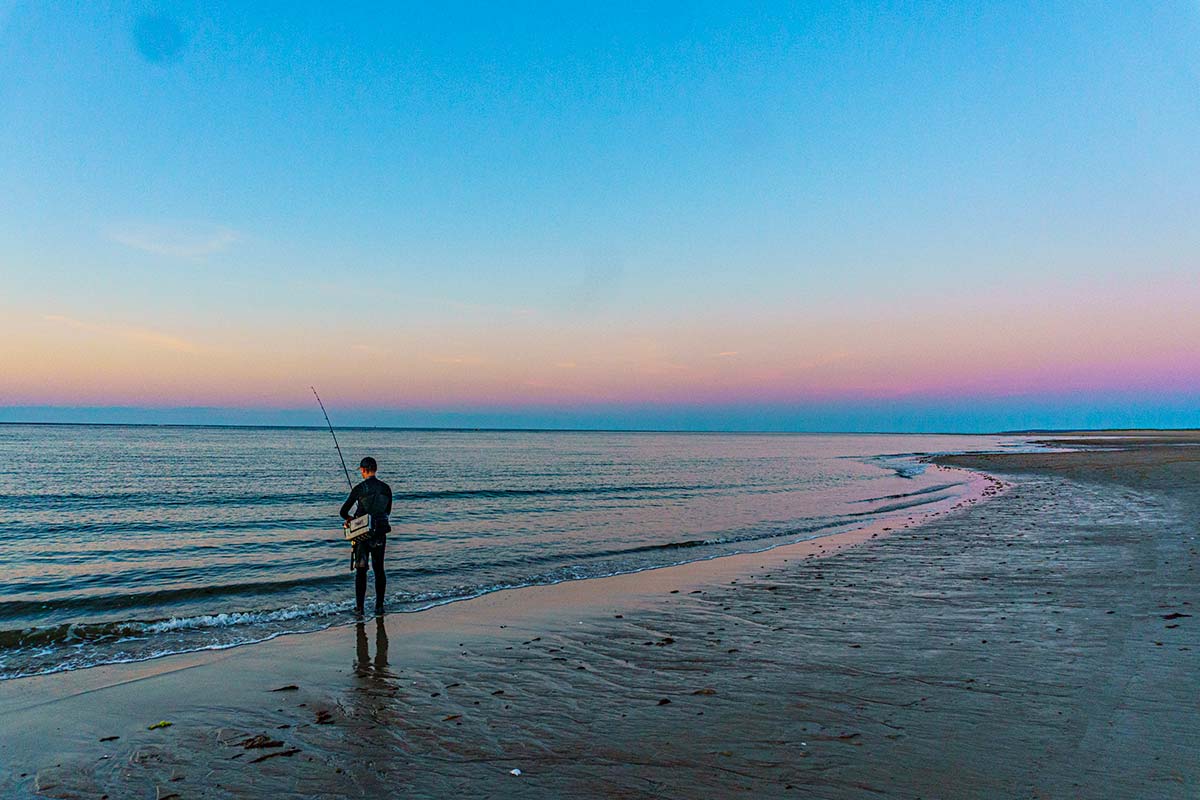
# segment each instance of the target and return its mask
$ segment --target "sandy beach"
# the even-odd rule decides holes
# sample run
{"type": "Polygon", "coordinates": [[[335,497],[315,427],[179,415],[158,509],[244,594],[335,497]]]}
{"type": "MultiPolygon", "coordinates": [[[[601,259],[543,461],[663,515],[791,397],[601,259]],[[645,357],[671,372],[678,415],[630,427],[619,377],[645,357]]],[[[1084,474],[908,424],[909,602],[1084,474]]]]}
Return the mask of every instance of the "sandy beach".
{"type": "Polygon", "coordinates": [[[1145,433],[1129,440],[1094,439],[1097,448],[1078,452],[948,457],[931,469],[975,471],[975,494],[947,514],[771,550],[628,575],[500,592],[414,614],[401,614],[238,648],[0,682],[0,795],[19,798],[464,797],[1192,798],[1200,791],[1200,686],[1197,566],[1200,529],[1200,436],[1145,433]]]}
{"type": "Polygon", "coordinates": [[[839,3],[0,3],[0,800],[474,800],[863,800],[1200,800],[1200,147],[1200,3],[839,3]]]}

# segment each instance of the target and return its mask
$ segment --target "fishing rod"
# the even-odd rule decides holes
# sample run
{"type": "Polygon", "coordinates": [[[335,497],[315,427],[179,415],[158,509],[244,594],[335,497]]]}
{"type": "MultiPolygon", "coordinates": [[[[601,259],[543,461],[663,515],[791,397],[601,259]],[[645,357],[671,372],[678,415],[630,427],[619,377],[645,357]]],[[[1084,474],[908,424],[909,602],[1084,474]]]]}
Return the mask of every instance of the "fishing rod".
{"type": "Polygon", "coordinates": [[[333,428],[324,405],[314,387],[310,386],[320,406],[334,441],[347,481],[350,487],[353,491],[354,485],[351,479],[333,428]]]}

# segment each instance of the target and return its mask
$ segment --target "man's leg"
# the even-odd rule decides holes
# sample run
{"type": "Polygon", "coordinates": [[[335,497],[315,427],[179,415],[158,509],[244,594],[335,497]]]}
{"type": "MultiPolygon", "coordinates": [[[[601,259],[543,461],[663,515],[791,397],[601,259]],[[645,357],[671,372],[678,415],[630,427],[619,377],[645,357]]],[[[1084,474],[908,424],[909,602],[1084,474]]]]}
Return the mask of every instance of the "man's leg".
{"type": "Polygon", "coordinates": [[[355,584],[356,610],[359,614],[363,612],[367,582],[367,569],[364,567],[355,570],[355,584]]]}
{"type": "Polygon", "coordinates": [[[378,546],[371,551],[371,555],[372,569],[374,573],[375,605],[376,611],[383,611],[384,603],[386,585],[386,576],[384,568],[384,554],[385,544],[381,541],[378,546]]]}

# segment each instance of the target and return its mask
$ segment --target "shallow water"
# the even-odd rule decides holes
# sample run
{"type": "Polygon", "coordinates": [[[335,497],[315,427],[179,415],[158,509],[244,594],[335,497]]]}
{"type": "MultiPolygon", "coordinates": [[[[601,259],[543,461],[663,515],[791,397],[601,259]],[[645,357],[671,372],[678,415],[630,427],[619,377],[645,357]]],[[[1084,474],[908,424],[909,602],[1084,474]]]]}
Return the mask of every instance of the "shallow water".
{"type": "MultiPolygon", "coordinates": [[[[319,429],[0,425],[0,678],[238,644],[342,622],[352,606],[352,577],[336,511],[349,488],[327,431],[319,429]]],[[[348,430],[340,435],[349,463],[373,454],[394,491],[393,533],[388,536],[388,604],[393,611],[412,610],[501,588],[625,572],[770,547],[836,533],[886,517],[902,517],[960,495],[965,487],[916,465],[919,453],[1021,448],[1022,439],[992,436],[794,435],[348,430]]]]}

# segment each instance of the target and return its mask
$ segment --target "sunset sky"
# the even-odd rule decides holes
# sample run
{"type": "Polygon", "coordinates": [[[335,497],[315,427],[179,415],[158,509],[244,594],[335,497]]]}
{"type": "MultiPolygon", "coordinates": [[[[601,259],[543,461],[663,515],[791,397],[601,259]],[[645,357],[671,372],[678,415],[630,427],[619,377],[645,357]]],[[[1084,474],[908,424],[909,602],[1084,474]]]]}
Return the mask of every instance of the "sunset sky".
{"type": "Polygon", "coordinates": [[[349,12],[334,4],[0,3],[0,420],[321,424],[309,387],[314,384],[343,424],[801,430],[986,430],[1042,427],[1200,425],[1200,3],[797,4],[793,3],[451,3],[349,12]]]}

